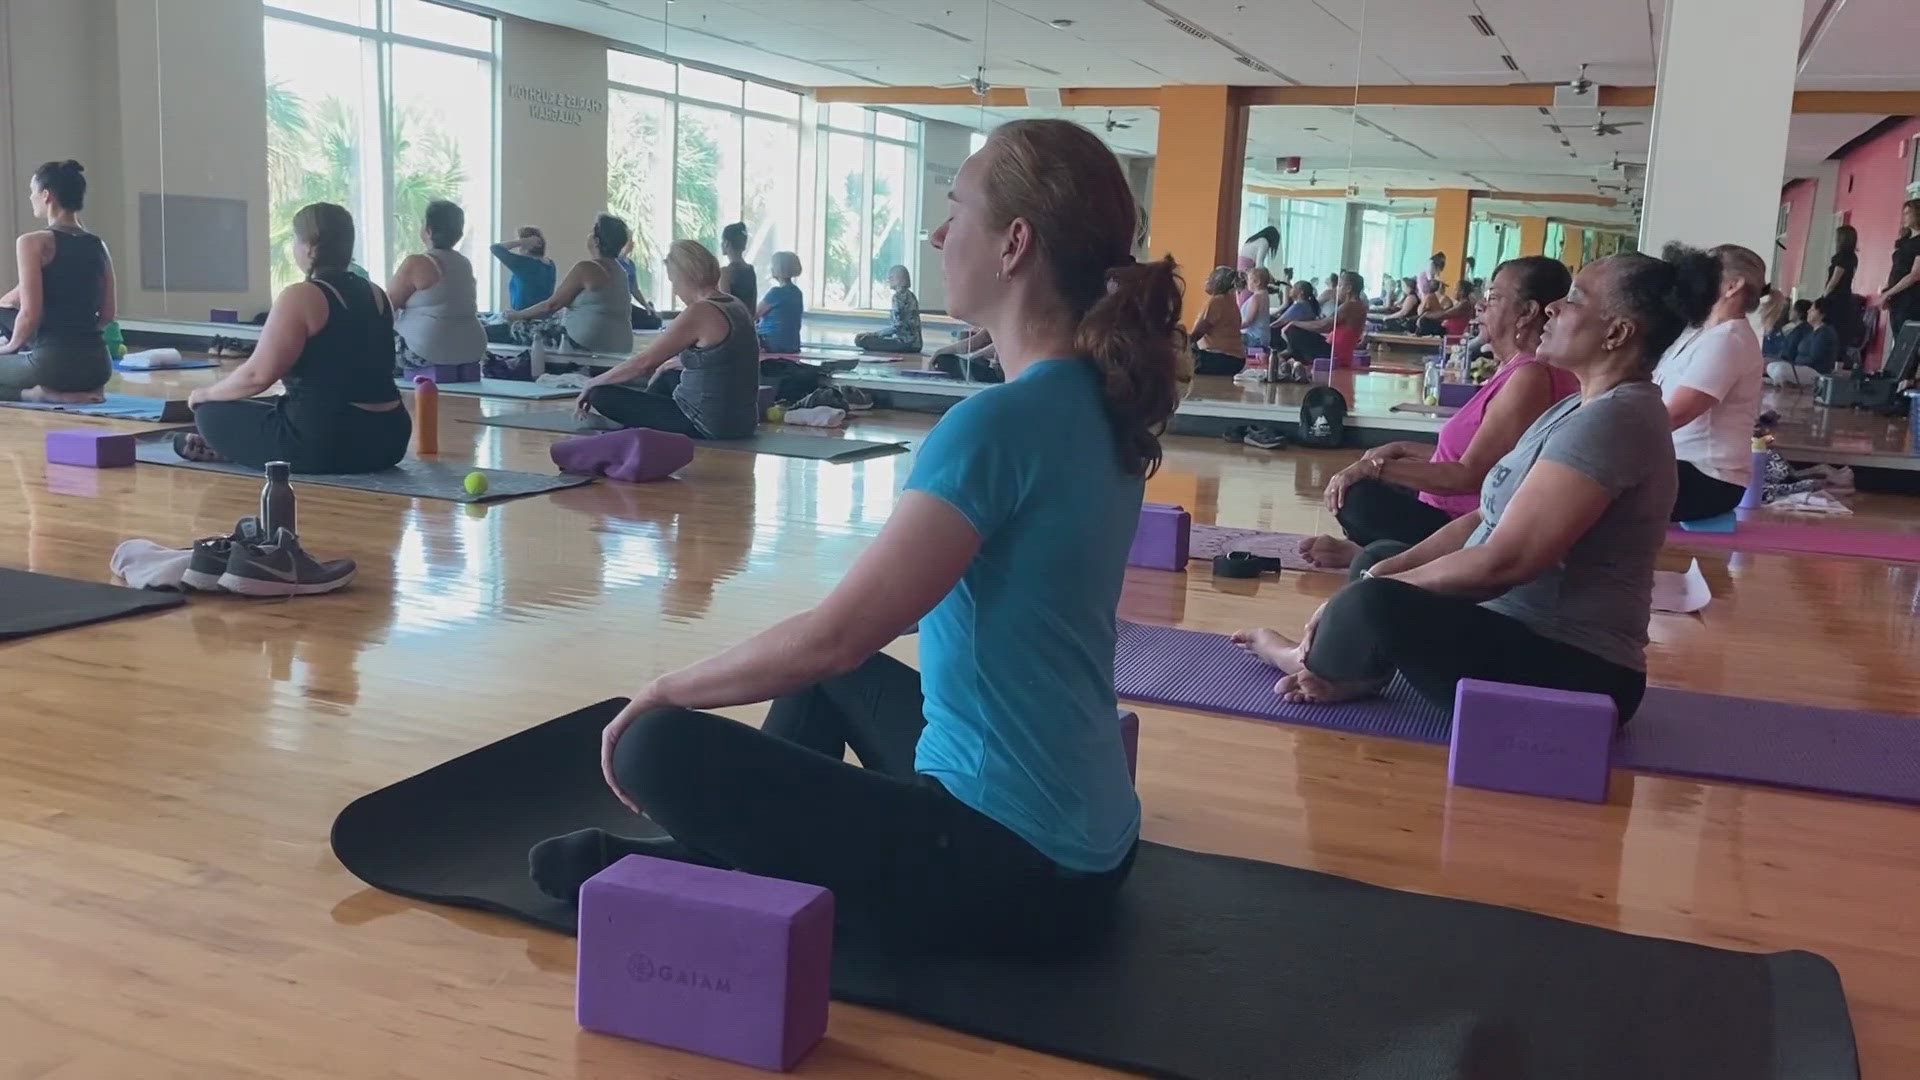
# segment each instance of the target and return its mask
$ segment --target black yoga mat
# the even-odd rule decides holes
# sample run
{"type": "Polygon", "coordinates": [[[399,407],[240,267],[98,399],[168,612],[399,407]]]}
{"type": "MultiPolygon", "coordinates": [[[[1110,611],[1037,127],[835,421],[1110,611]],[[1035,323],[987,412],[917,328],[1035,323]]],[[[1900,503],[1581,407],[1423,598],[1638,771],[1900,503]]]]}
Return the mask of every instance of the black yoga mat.
{"type": "MultiPolygon", "coordinates": [[[[1151,1076],[1199,1080],[1341,1077],[1386,1080],[1849,1080],[1858,1076],[1851,1027],[1838,976],[1827,960],[1807,952],[1749,954],[1632,935],[1488,905],[1395,891],[1306,870],[1142,843],[1114,937],[1092,955],[1029,961],[936,958],[836,950],[835,995],[1005,1043],[1151,1076]]],[[[354,801],[333,824],[332,845],[342,864],[368,884],[403,896],[489,910],[562,932],[574,930],[573,909],[537,893],[526,876],[526,850],[545,836],[593,825],[632,834],[636,821],[607,791],[598,771],[598,732],[624,703],[617,698],[542,724],[354,801]]]]}
{"type": "MultiPolygon", "coordinates": [[[[295,482],[368,491],[396,496],[429,498],[462,503],[484,503],[560,490],[592,482],[593,478],[566,474],[540,474],[480,468],[468,464],[407,458],[393,468],[371,473],[339,474],[294,474],[295,482]],[[466,476],[477,471],[489,481],[483,493],[474,495],[465,488],[466,476]]],[[[136,442],[136,458],[140,462],[248,477],[259,481],[261,470],[228,462],[199,462],[181,458],[172,448],[172,433],[154,433],[136,442]]]]}
{"type": "Polygon", "coordinates": [[[148,591],[58,577],[19,570],[0,568],[0,641],[179,606],[185,600],[180,594],[148,591]]]}
{"type": "MultiPolygon", "coordinates": [[[[763,431],[749,438],[722,440],[695,440],[699,447],[842,463],[905,452],[905,442],[876,442],[826,434],[812,434],[776,430],[763,431]]],[[[618,428],[609,422],[582,421],[573,410],[534,410],[461,419],[473,424],[568,434],[595,434],[618,428]]]]}

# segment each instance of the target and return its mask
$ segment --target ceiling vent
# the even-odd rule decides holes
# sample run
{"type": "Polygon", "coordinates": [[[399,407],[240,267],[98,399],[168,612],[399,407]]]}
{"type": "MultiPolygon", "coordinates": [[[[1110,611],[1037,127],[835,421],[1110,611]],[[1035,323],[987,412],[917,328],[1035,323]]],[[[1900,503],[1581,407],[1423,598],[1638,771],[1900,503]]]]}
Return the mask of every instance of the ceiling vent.
{"type": "Polygon", "coordinates": [[[1490,24],[1482,15],[1474,14],[1469,16],[1469,20],[1477,31],[1484,37],[1493,37],[1497,36],[1490,24]]]}
{"type": "Polygon", "coordinates": [[[1179,18],[1169,17],[1167,20],[1170,25],[1193,37],[1209,41],[1210,36],[1203,30],[1179,18]]]}
{"type": "Polygon", "coordinates": [[[1502,54],[1501,59],[1504,64],[1509,70],[1517,72],[1521,70],[1514,58],[1509,54],[1502,54]]]}

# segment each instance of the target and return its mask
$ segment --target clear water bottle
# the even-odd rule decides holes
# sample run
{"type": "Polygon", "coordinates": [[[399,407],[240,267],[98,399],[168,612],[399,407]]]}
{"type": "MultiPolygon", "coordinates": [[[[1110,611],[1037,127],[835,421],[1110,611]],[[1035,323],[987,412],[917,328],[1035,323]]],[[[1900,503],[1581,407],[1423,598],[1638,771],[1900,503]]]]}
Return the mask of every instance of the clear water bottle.
{"type": "Polygon", "coordinates": [[[282,528],[297,536],[296,496],[290,482],[290,464],[283,461],[273,461],[265,465],[266,482],[261,495],[260,519],[265,535],[270,539],[277,536],[277,531],[282,528]]]}
{"type": "Polygon", "coordinates": [[[536,333],[533,337],[529,353],[529,370],[531,380],[536,381],[546,372],[548,349],[544,335],[536,333]]]}

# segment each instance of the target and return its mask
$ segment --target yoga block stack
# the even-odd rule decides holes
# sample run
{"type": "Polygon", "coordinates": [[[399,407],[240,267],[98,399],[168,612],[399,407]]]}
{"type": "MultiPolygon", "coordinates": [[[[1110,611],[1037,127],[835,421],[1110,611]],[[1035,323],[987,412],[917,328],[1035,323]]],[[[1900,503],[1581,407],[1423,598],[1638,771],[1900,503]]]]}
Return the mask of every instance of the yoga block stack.
{"type": "Polygon", "coordinates": [[[48,432],[46,436],[46,454],[49,463],[73,465],[94,468],[108,468],[135,465],[135,436],[130,433],[118,433],[94,429],[63,429],[48,432]]]}
{"type": "Polygon", "coordinates": [[[1605,802],[1618,712],[1613,700],[1605,695],[1465,679],[1457,683],[1448,772],[1449,784],[1591,802],[1605,802]]]}
{"type": "Polygon", "coordinates": [[[633,428],[564,439],[550,445],[550,458],[562,472],[580,475],[599,475],[630,482],[647,482],[666,478],[693,461],[694,442],[686,435],[649,429],[633,428]]]}
{"type": "Polygon", "coordinates": [[[1123,744],[1125,750],[1130,777],[1137,778],[1139,719],[1137,713],[1121,707],[1118,712],[1123,744]]]}
{"type": "Polygon", "coordinates": [[[588,1030],[673,1047],[768,1070],[789,1071],[822,1039],[827,1026],[834,909],[832,893],[815,886],[630,854],[586,882],[579,896],[577,1022],[588,1030]]]}
{"type": "Polygon", "coordinates": [[[1184,571],[1189,558],[1191,516],[1183,507],[1150,503],[1143,505],[1139,523],[1128,557],[1128,565],[1171,571],[1184,571]]]}

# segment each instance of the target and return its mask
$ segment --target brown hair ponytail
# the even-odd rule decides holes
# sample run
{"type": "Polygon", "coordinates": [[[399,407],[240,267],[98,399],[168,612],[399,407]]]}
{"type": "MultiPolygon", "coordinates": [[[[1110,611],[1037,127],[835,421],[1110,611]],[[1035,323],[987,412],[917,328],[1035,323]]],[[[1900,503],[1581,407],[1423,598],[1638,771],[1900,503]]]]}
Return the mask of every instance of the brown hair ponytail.
{"type": "Polygon", "coordinates": [[[1160,436],[1179,402],[1187,338],[1179,322],[1184,290],[1172,258],[1137,265],[1131,254],[1140,221],[1138,207],[1120,165],[1110,149],[1087,129],[1066,120],[1019,120],[996,128],[981,151],[987,162],[985,190],[989,216],[1002,226],[1018,218],[1028,222],[1057,291],[1079,318],[1075,346],[1094,362],[1101,375],[1104,400],[1123,469],[1134,475],[1150,475],[1161,462],[1160,436]]]}

